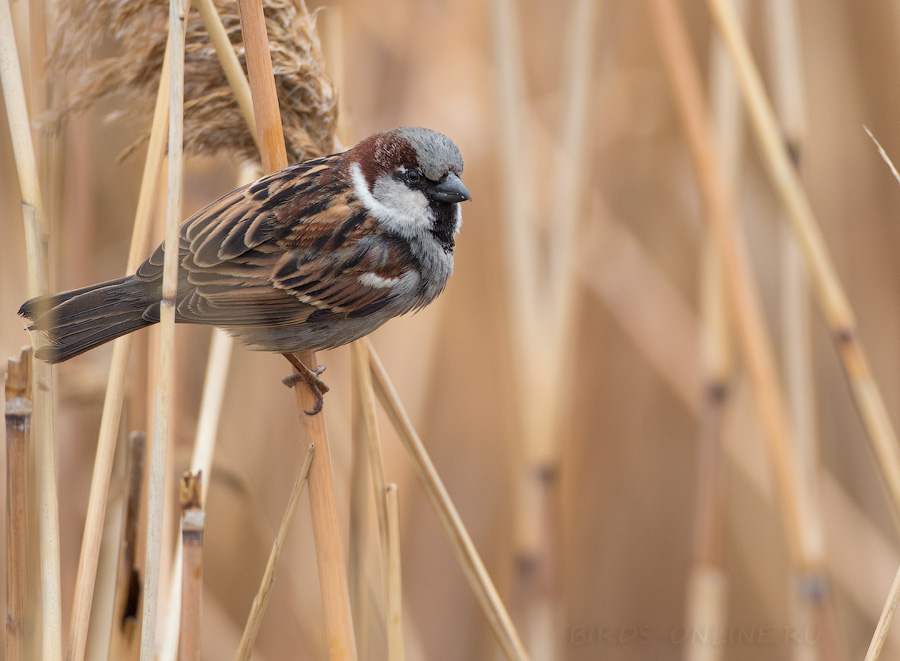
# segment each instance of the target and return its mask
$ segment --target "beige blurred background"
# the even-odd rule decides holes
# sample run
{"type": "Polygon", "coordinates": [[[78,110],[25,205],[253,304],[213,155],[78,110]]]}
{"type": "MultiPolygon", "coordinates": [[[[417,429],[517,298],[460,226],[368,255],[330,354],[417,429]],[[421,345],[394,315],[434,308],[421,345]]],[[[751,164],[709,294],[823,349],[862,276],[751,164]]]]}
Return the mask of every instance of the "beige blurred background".
{"type": "MultiPolygon", "coordinates": [[[[518,198],[535,215],[540,246],[551,246],[566,205],[556,180],[568,157],[563,142],[575,2],[516,1],[522,80],[520,166],[510,173],[496,7],[507,3],[469,0],[316,3],[325,49],[343,54],[341,105],[349,142],[394,125],[422,125],[445,133],[459,144],[473,201],[465,205],[454,274],[444,295],[427,310],[389,323],[372,338],[533,658],[633,660],[686,658],[684,640],[691,635],[686,597],[694,559],[702,376],[698,322],[704,217],[646,1],[597,0],[592,24],[586,109],[577,168],[572,334],[559,351],[531,345],[529,361],[550,373],[563,360],[559,390],[524,389],[509,268],[508,181],[519,181],[518,198]],[[519,482],[529,419],[556,396],[561,407],[540,500],[524,502],[519,482]],[[531,517],[540,545],[523,555],[520,517],[531,517]]],[[[859,331],[893,422],[900,425],[900,188],[862,127],[867,125],[892,157],[900,160],[900,85],[900,3],[880,0],[799,0],[797,4],[807,124],[801,164],[802,179],[858,318],[859,331]]],[[[207,505],[204,640],[206,659],[228,658],[234,651],[303,452],[293,395],[279,383],[288,368],[283,358],[235,347],[207,505]]],[[[900,559],[896,526],[822,315],[810,304],[816,426],[820,464],[814,467],[838,658],[862,658],[900,559]]],[[[795,584],[751,394],[736,344],[735,375],[726,413],[724,568],[729,587],[717,650],[725,660],[823,658],[821,625],[797,622],[795,584]]],[[[142,165],[142,151],[120,164],[115,159],[145,126],[102,118],[130,101],[119,98],[71,120],[57,139],[62,185],[44,188],[59,236],[50,236],[55,288],[68,289],[119,276],[124,269],[142,165]]],[[[500,659],[499,648],[388,421],[381,418],[387,479],[399,485],[407,659],[500,659]]],[[[110,351],[106,346],[56,368],[63,622],[67,627],[110,351]]],[[[325,638],[308,507],[303,499],[254,659],[324,658],[325,638]]],[[[745,130],[737,193],[742,221],[775,347],[782,347],[783,218],[751,133],[745,130]]],[[[0,111],[0,358],[14,355],[29,338],[15,312],[27,296],[20,196],[4,113],[0,111]]],[[[172,476],[186,470],[195,431],[210,329],[179,326],[172,476]]],[[[350,416],[349,351],[343,348],[320,355],[331,390],[325,401],[343,533],[349,537],[350,416]]],[[[187,160],[184,217],[237,185],[238,163],[225,157],[187,160]]],[[[132,363],[123,434],[146,425],[145,354],[152,335],[145,332],[132,363]]],[[[713,24],[702,0],[683,0],[694,51],[704,75],[710,70],[713,24]]],[[[750,1],[745,24],[765,80],[771,80],[766,2],[750,1]]],[[[122,456],[111,484],[110,519],[117,526],[122,490],[122,456]]],[[[376,538],[370,535],[372,600],[377,609],[380,592],[376,538]]],[[[365,658],[384,658],[384,638],[376,621],[365,658]]],[[[12,3],[19,35],[28,33],[27,2],[12,3]]],[[[900,631],[893,632],[882,659],[900,658],[900,631]]],[[[95,609],[97,640],[102,640],[103,614],[95,609]]],[[[554,307],[536,297],[538,310],[552,316],[554,307]]],[[[547,254],[532,265],[541,281],[547,254]]],[[[21,59],[28,63],[28,45],[19,40],[21,59]]]]}

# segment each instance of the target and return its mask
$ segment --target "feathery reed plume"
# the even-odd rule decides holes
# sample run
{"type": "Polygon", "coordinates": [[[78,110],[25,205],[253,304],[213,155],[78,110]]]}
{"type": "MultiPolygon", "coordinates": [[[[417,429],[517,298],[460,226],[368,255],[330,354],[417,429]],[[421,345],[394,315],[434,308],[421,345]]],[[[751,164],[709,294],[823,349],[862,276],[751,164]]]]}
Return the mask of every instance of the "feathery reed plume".
{"type": "Polygon", "coordinates": [[[25,659],[25,623],[27,582],[26,578],[28,529],[27,512],[28,455],[32,413],[31,390],[31,369],[32,347],[26,346],[21,351],[20,358],[9,358],[5,385],[6,453],[6,609],[5,658],[10,661],[20,661],[25,659]]]}
{"type": "MultiPolygon", "coordinates": [[[[63,5],[59,25],[64,25],[51,58],[54,69],[79,71],[78,79],[59,117],[83,110],[103,98],[123,92],[139,102],[127,109],[130,117],[143,109],[148,118],[156,92],[167,39],[168,4],[159,0],[71,0],[63,5]],[[114,57],[87,60],[103,41],[96,38],[97,25],[106,25],[120,49],[114,57]]],[[[335,92],[325,70],[314,17],[300,0],[268,0],[265,6],[265,16],[289,162],[298,162],[331,152],[337,112],[335,92]]],[[[245,159],[259,160],[259,153],[198,12],[192,12],[186,25],[184,126],[186,154],[208,154],[226,151],[245,159]]],[[[245,72],[246,60],[236,3],[216,0],[215,7],[245,72]]],[[[145,135],[129,151],[146,141],[145,135]]]]}

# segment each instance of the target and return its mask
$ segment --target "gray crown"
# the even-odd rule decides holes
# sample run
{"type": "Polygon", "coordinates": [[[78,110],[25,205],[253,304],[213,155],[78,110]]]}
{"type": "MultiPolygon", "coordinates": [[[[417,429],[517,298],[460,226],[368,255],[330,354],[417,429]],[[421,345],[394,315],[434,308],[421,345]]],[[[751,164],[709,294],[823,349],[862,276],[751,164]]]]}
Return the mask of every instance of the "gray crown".
{"type": "Polygon", "coordinates": [[[446,174],[448,170],[452,170],[458,174],[463,171],[463,161],[459,150],[453,141],[442,134],[428,129],[417,127],[405,127],[397,129],[397,133],[407,139],[416,151],[418,163],[420,168],[427,178],[435,181],[439,180],[446,174]]]}

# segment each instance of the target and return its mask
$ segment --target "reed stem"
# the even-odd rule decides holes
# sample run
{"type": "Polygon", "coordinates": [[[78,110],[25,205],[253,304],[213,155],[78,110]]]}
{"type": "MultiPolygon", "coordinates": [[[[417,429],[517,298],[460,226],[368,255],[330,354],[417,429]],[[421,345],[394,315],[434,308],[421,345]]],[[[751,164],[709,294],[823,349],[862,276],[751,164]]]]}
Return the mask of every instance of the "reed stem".
{"type": "Polygon", "coordinates": [[[656,0],[652,3],[654,24],[690,151],[705,212],[722,259],[736,327],[754,390],[758,410],[764,429],[768,459],[780,499],[782,516],[792,557],[799,568],[809,567],[811,559],[802,534],[799,490],[790,428],[771,343],[765,327],[760,298],[753,276],[745,245],[735,225],[732,205],[727,195],[713,144],[711,125],[701,89],[700,76],[691,52],[682,15],[673,0],[656,0]]]}
{"type": "MultiPolygon", "coordinates": [[[[357,655],[350,608],[348,587],[334,495],[334,484],[328,439],[323,415],[304,415],[303,410],[311,410],[315,404],[314,397],[307,387],[294,388],[300,409],[300,420],[308,441],[316,446],[318,459],[313,465],[310,474],[310,499],[315,546],[322,594],[330,659],[356,659],[357,655]]],[[[239,10],[255,117],[260,137],[263,170],[267,173],[282,169],[288,166],[283,133],[261,0],[239,0],[239,10]]],[[[306,365],[314,368],[317,364],[314,352],[302,352],[296,357],[306,365]]]]}
{"type": "Polygon", "coordinates": [[[172,409],[172,392],[174,385],[174,351],[175,317],[182,196],[184,81],[184,49],[186,16],[189,9],[189,0],[169,0],[169,41],[170,45],[168,163],[165,250],[160,308],[159,357],[148,497],[148,512],[141,640],[141,661],[152,661],[155,657],[156,635],[165,496],[166,458],[172,409]]]}
{"type": "Polygon", "coordinates": [[[389,417],[411,461],[428,499],[447,535],[458,561],[480,604],[505,655],[510,659],[524,660],[529,657],[463,523],[421,440],[415,430],[380,360],[368,340],[364,340],[368,349],[375,393],[389,417]]]}
{"type": "Polygon", "coordinates": [[[314,445],[310,444],[299,472],[295,480],[291,494],[276,537],[273,544],[261,582],[251,608],[235,657],[235,661],[246,661],[250,659],[262,620],[265,613],[275,580],[275,572],[284,548],[285,541],[293,524],[295,511],[309,476],[314,456],[314,445]]]}
{"type": "Polygon", "coordinates": [[[892,584],[883,610],[880,617],[865,657],[865,661],[875,661],[879,658],[895,614],[900,600],[900,569],[899,569],[892,584]]]}
{"type": "Polygon", "coordinates": [[[735,68],[757,141],[761,149],[763,160],[773,185],[785,208],[802,251],[817,300],[828,324],[871,446],[887,491],[896,519],[900,524],[900,445],[877,384],[874,380],[867,357],[857,335],[855,318],[808,199],[797,175],[746,40],[735,17],[733,9],[725,0],[706,0],[715,24],[722,36],[735,68]]]}
{"type": "Polygon", "coordinates": [[[29,529],[28,512],[28,469],[32,411],[32,347],[26,346],[21,350],[20,358],[9,358],[5,384],[6,456],[6,607],[5,658],[9,661],[23,661],[26,657],[26,618],[28,553],[27,546],[29,529]]]}
{"type": "MultiPolygon", "coordinates": [[[[84,656],[87,634],[108,495],[108,486],[111,474],[125,390],[127,368],[134,340],[131,334],[115,339],[103,409],[89,496],[84,532],[78,566],[66,657],[67,661],[80,661],[84,656]]],[[[132,274],[147,254],[152,225],[152,209],[158,186],[168,131],[170,84],[170,39],[165,53],[141,183],[125,274],[132,274]]]]}
{"type": "Polygon", "coordinates": [[[398,489],[396,484],[391,483],[385,489],[385,497],[387,514],[388,559],[387,586],[387,623],[388,657],[389,661],[403,661],[404,657],[402,612],[402,586],[398,489]]]}
{"type": "Polygon", "coordinates": [[[372,492],[376,513],[383,584],[386,596],[388,587],[389,551],[387,520],[386,484],[380,438],[377,422],[377,412],[368,352],[363,341],[359,340],[350,344],[353,418],[352,418],[354,461],[353,468],[354,478],[351,488],[351,530],[355,532],[356,539],[351,538],[350,553],[350,584],[352,601],[355,605],[354,613],[357,641],[360,650],[368,649],[363,643],[368,638],[369,607],[365,570],[365,537],[368,494],[372,492]],[[367,481],[371,481],[372,491],[368,491],[367,481]]]}
{"type": "MultiPolygon", "coordinates": [[[[35,447],[38,461],[38,485],[41,573],[42,652],[46,660],[54,661],[60,659],[62,646],[61,633],[59,523],[56,475],[56,454],[54,442],[53,385],[52,371],[48,363],[36,361],[32,371],[36,386],[33,391],[35,447]]],[[[0,4],[0,74],[21,193],[26,247],[28,292],[32,297],[48,293],[47,271],[42,227],[47,226],[42,200],[30,123],[9,2],[2,0],[0,4]]]]}

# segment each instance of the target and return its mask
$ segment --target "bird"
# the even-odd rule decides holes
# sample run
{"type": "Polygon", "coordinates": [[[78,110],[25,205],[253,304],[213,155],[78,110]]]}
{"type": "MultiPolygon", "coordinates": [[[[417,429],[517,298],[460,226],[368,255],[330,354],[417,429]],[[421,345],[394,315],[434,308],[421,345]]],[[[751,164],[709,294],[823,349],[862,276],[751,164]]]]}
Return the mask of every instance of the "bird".
{"type": "MultiPolygon", "coordinates": [[[[320,412],[326,385],[318,378],[323,368],[309,369],[292,354],[336,348],[367,335],[392,318],[427,306],[443,291],[453,270],[455,238],[462,224],[461,203],[472,199],[461,179],[464,164],[457,145],[441,133],[418,127],[402,127],[373,134],[348,150],[295,164],[230,192],[192,215],[180,225],[175,322],[212,325],[223,329],[252,349],[284,354],[298,372],[284,380],[288,386],[304,380],[317,398],[313,414],[320,412]]],[[[114,339],[159,322],[164,258],[164,243],[145,260],[133,275],[69,291],[33,298],[22,305],[18,313],[31,321],[30,330],[42,332],[45,343],[34,355],[52,364],[65,361],[114,339]]]]}

